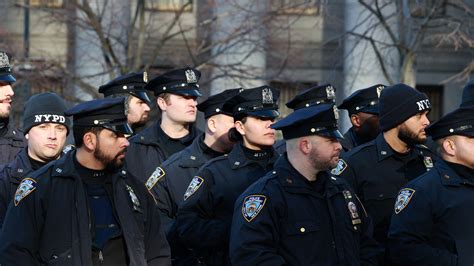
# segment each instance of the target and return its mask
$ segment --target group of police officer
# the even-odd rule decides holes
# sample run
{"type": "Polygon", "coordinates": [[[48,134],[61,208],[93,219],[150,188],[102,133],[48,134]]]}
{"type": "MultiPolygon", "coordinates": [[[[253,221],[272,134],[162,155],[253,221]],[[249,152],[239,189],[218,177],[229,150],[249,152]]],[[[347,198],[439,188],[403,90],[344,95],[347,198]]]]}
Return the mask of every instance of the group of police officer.
{"type": "Polygon", "coordinates": [[[474,256],[470,249],[474,244],[473,216],[469,211],[474,196],[474,81],[465,87],[461,106],[431,125],[426,116],[432,107],[426,95],[403,83],[387,87],[379,84],[354,92],[337,107],[347,110],[352,126],[343,136],[339,131],[335,88],[329,84],[313,87],[301,92],[286,104],[293,112],[277,122],[279,91],[269,86],[244,89],[229,88],[198,103],[200,71],[192,68],[174,69],[148,81],[147,72],[131,73],[119,77],[98,88],[105,98],[81,103],[69,109],[59,96],[50,92],[33,95],[24,106],[22,130],[15,129],[9,120],[15,79],[7,55],[0,51],[0,265],[344,265],[474,265],[474,256]],[[149,117],[151,100],[147,92],[153,92],[161,118],[141,131],[149,117]],[[198,110],[204,114],[205,121],[202,132],[194,126],[198,110]],[[76,147],[63,150],[70,131],[76,147]],[[428,140],[436,144],[438,151],[433,151],[423,144],[428,140]],[[275,130],[281,130],[283,139],[275,143],[275,130]]]}

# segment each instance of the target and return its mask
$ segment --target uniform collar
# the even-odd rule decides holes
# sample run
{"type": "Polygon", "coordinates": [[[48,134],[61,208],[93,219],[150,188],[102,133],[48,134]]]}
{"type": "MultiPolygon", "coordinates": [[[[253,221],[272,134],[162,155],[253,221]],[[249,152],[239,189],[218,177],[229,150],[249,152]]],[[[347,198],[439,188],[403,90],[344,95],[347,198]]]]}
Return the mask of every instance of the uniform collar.
{"type": "MultiPolygon", "coordinates": [[[[234,146],[230,153],[228,155],[228,159],[231,165],[232,165],[232,169],[237,169],[245,166],[251,164],[258,163],[255,161],[247,159],[244,153],[242,146],[243,145],[241,141],[239,142],[234,144],[234,146]]],[[[273,156],[268,160],[267,165],[273,165],[278,158],[279,156],[277,152],[272,148],[273,156]]]]}
{"type": "MultiPolygon", "coordinates": [[[[284,153],[277,161],[275,164],[274,174],[277,174],[284,189],[292,193],[298,193],[316,195],[323,196],[314,192],[316,191],[307,183],[306,178],[299,173],[290,163],[287,157],[287,153],[284,153]]],[[[328,171],[319,173],[319,178],[327,178],[325,186],[325,191],[328,198],[342,191],[339,186],[336,185],[336,178],[330,175],[328,171]]]]}
{"type": "MultiPolygon", "coordinates": [[[[76,150],[72,150],[54,162],[52,166],[52,171],[51,176],[54,177],[71,177],[80,178],[78,173],[74,166],[74,158],[76,155],[76,150]]],[[[120,169],[115,173],[110,174],[113,175],[118,175],[124,178],[125,178],[127,173],[124,169],[120,169]]]]}
{"type": "Polygon", "coordinates": [[[474,182],[470,180],[463,178],[456,173],[444,160],[438,160],[437,162],[437,166],[436,168],[438,172],[441,179],[441,183],[446,186],[456,186],[467,185],[474,186],[474,182]]]}
{"type": "Polygon", "coordinates": [[[25,178],[25,174],[29,174],[26,172],[31,172],[32,170],[31,164],[27,153],[27,147],[25,147],[18,153],[15,160],[10,163],[8,167],[11,169],[11,176],[19,183],[24,176],[25,178]]]}
{"type": "Polygon", "coordinates": [[[187,168],[192,168],[199,167],[205,163],[209,157],[201,147],[201,143],[203,142],[204,138],[204,134],[202,133],[201,135],[195,138],[191,145],[187,147],[180,153],[179,153],[181,157],[179,164],[180,167],[187,168]]]}

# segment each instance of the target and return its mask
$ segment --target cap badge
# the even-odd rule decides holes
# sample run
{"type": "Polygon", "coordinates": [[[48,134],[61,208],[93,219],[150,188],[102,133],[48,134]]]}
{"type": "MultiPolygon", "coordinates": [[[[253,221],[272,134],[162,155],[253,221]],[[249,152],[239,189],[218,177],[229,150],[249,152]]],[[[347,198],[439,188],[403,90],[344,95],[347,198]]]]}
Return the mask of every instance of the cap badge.
{"type": "Polygon", "coordinates": [[[0,68],[10,67],[8,55],[5,53],[1,52],[0,55],[0,68]]]}
{"type": "Polygon", "coordinates": [[[143,80],[145,83],[148,82],[148,78],[146,70],[144,73],[143,71],[143,80]]]}
{"type": "Polygon", "coordinates": [[[270,88],[264,88],[262,91],[262,103],[265,104],[273,104],[273,96],[272,92],[270,88]]]}
{"type": "Polygon", "coordinates": [[[335,99],[335,91],[333,87],[331,86],[327,86],[326,89],[326,94],[328,99],[335,99]]]}
{"type": "Polygon", "coordinates": [[[193,70],[189,70],[191,69],[185,71],[185,72],[187,83],[197,83],[197,79],[196,75],[193,70]]]}

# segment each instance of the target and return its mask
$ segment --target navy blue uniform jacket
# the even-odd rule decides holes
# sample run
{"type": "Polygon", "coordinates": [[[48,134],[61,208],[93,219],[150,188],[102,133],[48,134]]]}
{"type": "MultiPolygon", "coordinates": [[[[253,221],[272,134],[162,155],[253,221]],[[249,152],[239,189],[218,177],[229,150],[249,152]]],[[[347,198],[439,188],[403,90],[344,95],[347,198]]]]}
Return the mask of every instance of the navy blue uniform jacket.
{"type": "Polygon", "coordinates": [[[408,183],[402,191],[406,191],[406,199],[397,200],[397,209],[392,218],[389,233],[389,253],[392,260],[397,265],[438,265],[448,266],[452,265],[467,266],[474,266],[474,214],[472,210],[474,203],[474,180],[461,177],[443,161],[438,161],[435,168],[429,172],[408,183]]]}
{"type": "MultiPolygon", "coordinates": [[[[11,202],[0,236],[0,265],[6,265],[91,265],[92,242],[91,237],[91,223],[85,189],[82,181],[74,167],[74,161],[75,151],[71,151],[63,157],[46,165],[28,176],[34,189],[15,205],[11,202]]],[[[150,196],[146,191],[142,184],[137,183],[133,178],[127,178],[125,171],[121,171],[112,176],[113,184],[114,204],[125,244],[130,265],[170,265],[170,250],[163,232],[160,227],[159,215],[150,196]],[[138,207],[132,201],[130,190],[134,191],[139,203],[138,207]]]]}
{"type": "Polygon", "coordinates": [[[285,153],[276,161],[274,170],[248,188],[236,201],[231,231],[230,254],[232,265],[339,265],[343,266],[358,265],[376,265],[376,256],[379,250],[377,243],[372,237],[372,224],[362,205],[346,181],[341,179],[332,177],[326,172],[318,173],[318,179],[323,179],[322,191],[316,191],[296,169],[289,163],[285,153]]]}
{"type": "Polygon", "coordinates": [[[0,137],[0,165],[5,165],[12,161],[15,157],[21,150],[23,148],[27,146],[27,143],[21,131],[12,127],[10,122],[6,134],[2,137],[0,137]]]}

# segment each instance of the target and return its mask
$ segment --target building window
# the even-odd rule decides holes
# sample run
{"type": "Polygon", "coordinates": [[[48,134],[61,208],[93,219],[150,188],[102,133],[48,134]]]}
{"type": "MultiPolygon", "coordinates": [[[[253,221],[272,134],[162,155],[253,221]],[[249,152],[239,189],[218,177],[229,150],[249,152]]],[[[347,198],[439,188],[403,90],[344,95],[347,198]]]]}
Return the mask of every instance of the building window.
{"type": "Polygon", "coordinates": [[[276,0],[270,2],[270,10],[280,15],[319,15],[321,6],[320,4],[320,0],[276,0]]]}
{"type": "MultiPolygon", "coordinates": [[[[64,4],[63,0],[29,0],[29,6],[33,8],[61,8],[65,5],[64,4]]],[[[25,1],[26,0],[18,0],[17,3],[21,5],[27,4],[25,2],[25,1]]]]}
{"type": "Polygon", "coordinates": [[[439,85],[417,85],[416,88],[421,92],[425,93],[430,101],[431,105],[431,110],[428,116],[429,120],[432,122],[436,121],[442,116],[443,104],[443,86],[439,85]]]}
{"type": "Polygon", "coordinates": [[[147,10],[155,11],[170,12],[174,12],[179,11],[183,9],[184,12],[191,12],[193,9],[193,1],[191,0],[147,0],[149,1],[145,1],[145,6],[147,10]]]}

